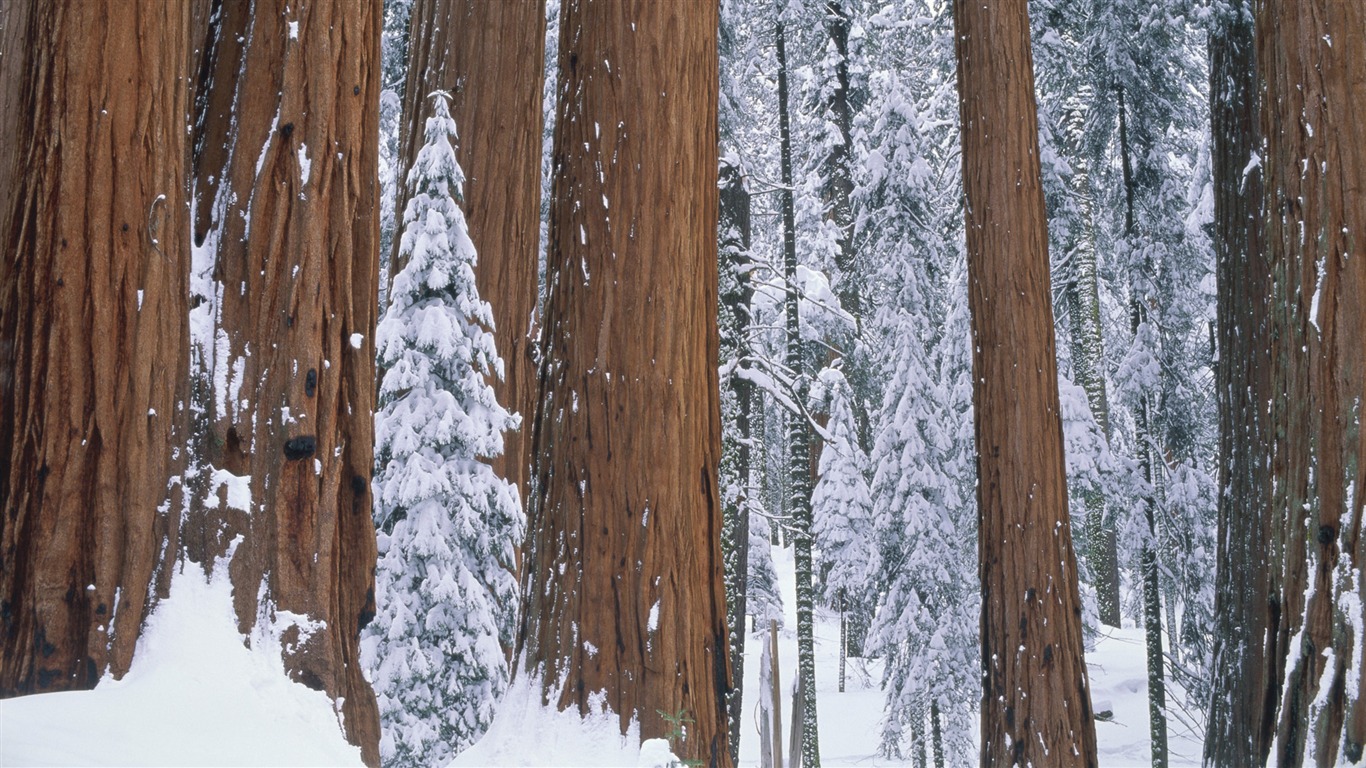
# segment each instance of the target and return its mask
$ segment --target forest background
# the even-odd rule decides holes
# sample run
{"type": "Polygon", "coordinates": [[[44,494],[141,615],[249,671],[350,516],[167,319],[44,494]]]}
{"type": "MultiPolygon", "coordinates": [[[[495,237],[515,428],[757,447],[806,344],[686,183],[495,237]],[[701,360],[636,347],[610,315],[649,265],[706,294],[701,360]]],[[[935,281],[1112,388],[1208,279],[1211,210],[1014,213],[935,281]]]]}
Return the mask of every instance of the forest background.
{"type": "MultiPolygon", "coordinates": [[[[1356,2],[1001,0],[981,19],[969,2],[724,2],[713,5],[402,0],[351,6],[139,0],[129,20],[100,5],[9,4],[0,11],[0,219],[0,441],[5,447],[0,691],[11,695],[89,687],[130,670],[142,626],[185,562],[230,574],[237,627],[252,645],[278,649],[290,678],[327,694],[368,763],[443,764],[486,730],[511,679],[532,677],[545,704],[587,712],[604,704],[649,739],[692,717],[681,757],[726,765],[737,754],[746,632],[782,616],[770,546],[793,547],[801,684],[814,692],[812,620],[817,605],[839,612],[843,652],[884,661],[884,755],[979,755],[983,765],[1068,753],[1095,764],[1083,637],[1125,624],[1145,629],[1153,765],[1165,765],[1168,719],[1205,730],[1208,765],[1353,763],[1362,759],[1360,547],[1366,316],[1360,309],[1366,137],[1352,110],[1366,91],[1366,13],[1356,2]]],[[[801,761],[819,765],[816,696],[802,694],[801,761]]]]}

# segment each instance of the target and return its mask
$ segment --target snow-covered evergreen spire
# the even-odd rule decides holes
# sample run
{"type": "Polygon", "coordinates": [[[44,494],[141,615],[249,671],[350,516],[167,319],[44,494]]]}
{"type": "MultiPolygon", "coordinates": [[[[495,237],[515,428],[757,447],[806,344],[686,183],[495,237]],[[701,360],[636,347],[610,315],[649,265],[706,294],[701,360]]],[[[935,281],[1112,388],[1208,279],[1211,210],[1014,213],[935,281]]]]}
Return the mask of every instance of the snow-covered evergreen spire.
{"type": "Polygon", "coordinates": [[[492,310],[478,295],[474,271],[476,256],[460,206],[463,178],[452,143],[457,131],[443,92],[436,92],[425,128],[426,140],[407,179],[412,194],[404,213],[400,257],[404,265],[393,281],[390,304],[377,330],[377,350],[383,373],[376,425],[376,520],[380,528],[376,588],[378,614],[368,630],[362,650],[379,700],[383,730],[381,749],[385,765],[443,766],[487,728],[509,675],[503,649],[513,642],[517,588],[510,567],[525,525],[515,485],[497,476],[483,460],[502,454],[504,432],[518,427],[520,419],[499,405],[487,376],[503,374],[491,331],[492,310]]]}
{"type": "Polygon", "coordinates": [[[866,622],[875,606],[869,598],[876,592],[871,589],[880,566],[874,533],[872,497],[868,482],[868,458],[858,444],[850,384],[839,367],[826,367],[820,373],[811,396],[829,415],[826,441],[819,458],[819,479],[812,495],[813,533],[825,577],[819,587],[819,598],[827,604],[838,609],[842,599],[846,610],[851,611],[859,621],[866,622]]]}

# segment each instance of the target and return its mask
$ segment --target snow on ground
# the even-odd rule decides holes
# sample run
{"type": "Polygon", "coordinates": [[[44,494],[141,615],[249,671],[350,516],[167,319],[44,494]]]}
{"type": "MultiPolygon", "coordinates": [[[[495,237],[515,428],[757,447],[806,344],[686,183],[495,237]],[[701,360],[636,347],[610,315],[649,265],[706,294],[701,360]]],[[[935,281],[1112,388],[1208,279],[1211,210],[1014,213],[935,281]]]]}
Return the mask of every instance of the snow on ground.
{"type": "MultiPolygon", "coordinates": [[[[1108,708],[1114,711],[1114,720],[1096,722],[1100,767],[1105,768],[1146,768],[1151,765],[1146,658],[1144,631],[1140,628],[1128,626],[1119,630],[1104,628],[1094,650],[1086,651],[1094,707],[1098,712],[1108,708]]],[[[1178,696],[1173,683],[1168,678],[1168,751],[1172,768],[1192,767],[1201,765],[1203,731],[1193,726],[1180,710],[1182,696],[1178,696]]]]}
{"type": "MultiPolygon", "coordinates": [[[[0,701],[0,765],[360,765],[359,751],[345,742],[328,698],[286,678],[277,649],[261,642],[256,650],[247,650],[232,618],[230,584],[222,577],[207,581],[193,568],[176,574],[172,594],[152,615],[130,672],[121,680],[104,679],[94,691],[36,695],[0,701]]],[[[655,766],[668,759],[667,743],[639,742],[638,730],[620,736],[617,716],[606,710],[585,720],[540,706],[538,681],[521,680],[508,693],[489,734],[455,761],[456,766],[529,765],[655,766]]],[[[838,693],[838,617],[818,609],[815,631],[820,734],[823,763],[829,766],[900,766],[877,755],[883,704],[880,661],[851,659],[845,693],[838,693]]],[[[1114,720],[1097,723],[1101,767],[1114,768],[1150,765],[1143,630],[1128,628],[1104,633],[1088,653],[1093,699],[1099,709],[1112,708],[1114,720]]],[[[790,683],[796,670],[795,592],[791,551],[774,549],[774,559],[781,579],[787,617],[780,635],[780,674],[787,684],[783,705],[784,726],[791,727],[790,683]]],[[[746,648],[744,708],[747,714],[741,742],[740,765],[758,765],[759,748],[755,715],[762,635],[751,635],[746,648]]],[[[1201,736],[1176,715],[1168,720],[1173,768],[1199,765],[1201,736]]],[[[948,755],[950,765],[976,764],[976,755],[948,755]]]]}
{"type": "Polygon", "coordinates": [[[576,711],[561,712],[541,704],[541,679],[523,675],[513,683],[501,702],[491,727],[480,740],[459,755],[451,765],[478,768],[485,766],[609,766],[629,767],[638,766],[667,768],[673,760],[668,743],[661,739],[640,740],[638,723],[632,720],[626,735],[622,736],[619,717],[600,700],[587,718],[580,718],[576,711]]]}
{"type": "MultiPolygon", "coordinates": [[[[876,754],[881,732],[883,694],[879,686],[882,673],[881,661],[854,659],[847,664],[845,694],[838,693],[838,665],[839,631],[838,614],[818,608],[814,627],[819,742],[822,764],[828,766],[902,766],[905,761],[889,761],[876,754]]],[[[783,684],[782,718],[784,759],[788,757],[789,734],[792,720],[792,686],[797,668],[795,569],[791,549],[774,547],[773,558],[780,584],[784,610],[784,626],[779,632],[779,674],[783,684]]],[[[757,766],[760,758],[757,708],[762,647],[768,636],[766,630],[759,634],[751,633],[746,642],[742,707],[746,713],[741,737],[739,762],[743,766],[757,766]]]]}
{"type": "Polygon", "coordinates": [[[361,766],[359,750],[345,742],[328,697],[287,678],[277,648],[247,649],[233,619],[230,585],[223,567],[210,583],[194,566],[176,573],[171,594],[155,611],[141,640],[130,672],[121,680],[103,679],[93,691],[43,694],[0,701],[0,766],[97,765],[290,765],[361,766]]]}
{"type": "MultiPolygon", "coordinates": [[[[907,762],[888,760],[877,754],[884,702],[880,684],[882,670],[880,660],[850,659],[847,669],[846,692],[838,693],[838,614],[818,608],[814,625],[819,727],[823,766],[901,766],[907,762]]],[[[1100,768],[1126,768],[1151,765],[1148,723],[1146,657],[1142,629],[1130,627],[1103,633],[1087,655],[1093,702],[1115,712],[1113,721],[1096,723],[1100,768]]],[[[790,549],[774,548],[773,554],[784,601],[785,623],[779,634],[780,674],[786,685],[782,709],[784,729],[791,727],[791,686],[796,670],[795,569],[790,549]]],[[[746,715],[739,756],[742,767],[759,765],[757,710],[760,652],[767,632],[747,638],[743,705],[746,715]]],[[[1169,716],[1169,751],[1172,768],[1200,765],[1202,734],[1183,724],[1180,718],[1169,716]]],[[[977,755],[945,755],[950,765],[977,765],[977,755]]],[[[1178,701],[1169,687],[1169,709],[1178,701]]],[[[783,740],[785,757],[788,739],[783,740]]]]}

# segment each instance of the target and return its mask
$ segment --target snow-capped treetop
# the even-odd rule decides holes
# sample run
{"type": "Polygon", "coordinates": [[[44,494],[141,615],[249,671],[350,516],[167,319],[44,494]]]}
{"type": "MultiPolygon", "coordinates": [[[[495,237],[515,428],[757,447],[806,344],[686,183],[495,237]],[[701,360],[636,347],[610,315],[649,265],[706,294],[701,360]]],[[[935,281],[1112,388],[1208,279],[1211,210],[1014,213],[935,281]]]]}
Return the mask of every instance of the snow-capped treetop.
{"type": "MultiPolygon", "coordinates": [[[[417,457],[421,446],[450,445],[457,452],[487,458],[502,454],[503,432],[517,427],[521,420],[498,404],[486,378],[489,374],[503,375],[503,365],[494,347],[492,308],[478,296],[474,273],[477,257],[459,204],[464,180],[451,142],[457,131],[447,106],[448,95],[438,91],[433,98],[433,114],[426,122],[427,142],[419,152],[407,181],[413,192],[405,211],[400,253],[403,268],[394,278],[389,309],[377,329],[377,350],[383,374],[379,396],[398,419],[387,421],[376,437],[382,461],[402,456],[417,457]],[[404,395],[420,388],[424,393],[414,399],[404,395]]],[[[400,508],[429,492],[425,487],[382,487],[384,506],[400,508]]]]}
{"type": "Polygon", "coordinates": [[[474,271],[476,256],[459,204],[463,179],[452,142],[457,133],[443,92],[434,93],[423,146],[408,177],[411,196],[406,206],[399,256],[403,267],[393,280],[390,304],[377,330],[377,351],[383,372],[376,426],[376,519],[381,530],[376,578],[377,615],[362,642],[362,657],[373,678],[384,726],[380,749],[387,765],[443,765],[487,728],[509,675],[503,649],[513,642],[518,594],[511,566],[525,527],[516,486],[500,477],[482,459],[502,454],[504,432],[517,427],[520,419],[498,403],[488,376],[503,373],[491,330],[492,310],[478,295],[474,271]]]}

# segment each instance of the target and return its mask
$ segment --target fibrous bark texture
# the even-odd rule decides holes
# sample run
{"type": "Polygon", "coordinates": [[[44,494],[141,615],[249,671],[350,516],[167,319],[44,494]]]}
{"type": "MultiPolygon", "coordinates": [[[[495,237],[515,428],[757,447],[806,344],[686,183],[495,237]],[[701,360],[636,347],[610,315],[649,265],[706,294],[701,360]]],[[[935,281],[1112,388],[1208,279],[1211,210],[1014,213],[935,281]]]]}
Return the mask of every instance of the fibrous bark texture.
{"type": "MultiPolygon", "coordinates": [[[[499,475],[516,483],[525,500],[530,463],[529,424],[535,404],[535,384],[530,335],[538,288],[545,20],[545,0],[415,0],[411,18],[409,58],[400,144],[400,174],[396,210],[401,219],[407,200],[406,176],[421,146],[421,128],[429,112],[428,95],[439,89],[451,94],[451,111],[460,132],[456,155],[466,176],[461,203],[479,259],[475,270],[479,295],[493,306],[495,344],[505,366],[503,378],[494,384],[499,403],[523,416],[524,429],[506,434],[505,451],[492,462],[499,475]]],[[[395,275],[402,267],[396,238],[390,272],[395,275]]]]}
{"type": "Polygon", "coordinates": [[[16,0],[0,10],[0,360],[0,696],[91,687],[107,672],[119,677],[128,670],[138,635],[155,594],[164,592],[179,518],[177,449],[186,396],[188,252],[184,194],[186,17],[179,3],[156,0],[44,3],[16,0]]]}
{"type": "Polygon", "coordinates": [[[1026,0],[956,0],[954,8],[966,203],[969,298],[974,340],[973,371],[978,481],[983,684],[981,765],[986,766],[1029,765],[1096,766],[1096,741],[1081,635],[1081,610],[1068,513],[1050,291],[1044,197],[1041,181],[1026,0]]]}
{"type": "Polygon", "coordinates": [[[291,677],[336,699],[348,739],[361,746],[366,762],[378,763],[378,720],[375,699],[358,662],[358,632],[373,614],[374,532],[370,514],[375,386],[373,333],[378,262],[377,173],[378,30],[380,3],[261,1],[253,4],[225,2],[214,8],[196,118],[195,173],[196,297],[204,326],[196,343],[203,383],[199,482],[205,494],[185,533],[189,556],[206,565],[228,553],[238,622],[244,632],[278,637],[291,677]]]}
{"type": "Polygon", "coordinates": [[[1278,650],[1287,654],[1275,753],[1278,765],[1358,763],[1366,740],[1366,709],[1361,706],[1363,623],[1361,596],[1363,489],[1366,484],[1366,432],[1361,429],[1366,390],[1366,315],[1361,301],[1366,292],[1366,73],[1366,7],[1356,0],[1266,1],[1258,9],[1256,54],[1263,85],[1261,128],[1266,141],[1265,180],[1266,246],[1276,280],[1276,407],[1273,412],[1277,506],[1280,513],[1283,623],[1278,650]]]}
{"type": "Polygon", "coordinates": [[[530,501],[529,537],[523,585],[525,613],[519,639],[521,674],[542,674],[548,703],[587,712],[598,700],[620,715],[622,726],[638,717],[641,738],[663,737],[671,729],[659,712],[691,718],[680,756],[728,766],[726,699],[730,684],[720,539],[722,511],[717,479],[720,439],[717,357],[717,7],[704,4],[580,0],[563,7],[548,280],[539,399],[532,437],[536,462],[530,501]]]}
{"type": "Polygon", "coordinates": [[[1261,236],[1262,170],[1253,157],[1259,152],[1258,89],[1252,12],[1243,0],[1235,0],[1219,8],[1210,40],[1210,89],[1213,147],[1214,217],[1218,286],[1218,335],[1217,392],[1219,405],[1221,488],[1219,503],[1213,681],[1204,756],[1206,765],[1233,768],[1265,764],[1272,738],[1279,680],[1269,665],[1275,659],[1268,642],[1275,640],[1279,598],[1272,592],[1267,561],[1271,558],[1270,403],[1272,399],[1271,318],[1272,276],[1261,236]]]}

